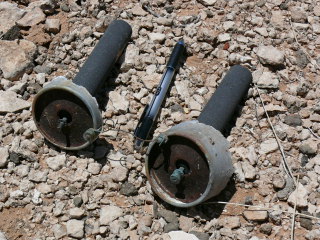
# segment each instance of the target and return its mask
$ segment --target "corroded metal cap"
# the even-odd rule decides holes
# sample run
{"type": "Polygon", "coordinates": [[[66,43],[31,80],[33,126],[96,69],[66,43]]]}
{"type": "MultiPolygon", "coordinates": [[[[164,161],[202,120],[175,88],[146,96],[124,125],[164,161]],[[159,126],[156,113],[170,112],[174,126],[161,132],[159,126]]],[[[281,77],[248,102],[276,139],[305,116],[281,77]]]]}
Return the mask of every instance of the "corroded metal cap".
{"type": "Polygon", "coordinates": [[[157,139],[151,143],[148,149],[146,161],[146,173],[149,181],[154,192],[165,201],[172,205],[179,207],[191,207],[219,194],[226,186],[233,173],[233,168],[230,154],[228,148],[230,147],[228,142],[219,131],[208,125],[203,124],[196,121],[189,121],[178,124],[164,133],[161,134],[159,139],[157,139]],[[172,181],[172,178],[176,176],[177,169],[185,171],[181,181],[172,181]]]}
{"type": "Polygon", "coordinates": [[[71,150],[77,150],[85,148],[90,144],[98,137],[99,133],[102,129],[102,117],[97,103],[95,98],[91,96],[89,92],[83,87],[75,84],[64,77],[57,77],[44,87],[36,96],[33,102],[32,111],[33,118],[38,129],[48,141],[62,149],[71,150]]]}

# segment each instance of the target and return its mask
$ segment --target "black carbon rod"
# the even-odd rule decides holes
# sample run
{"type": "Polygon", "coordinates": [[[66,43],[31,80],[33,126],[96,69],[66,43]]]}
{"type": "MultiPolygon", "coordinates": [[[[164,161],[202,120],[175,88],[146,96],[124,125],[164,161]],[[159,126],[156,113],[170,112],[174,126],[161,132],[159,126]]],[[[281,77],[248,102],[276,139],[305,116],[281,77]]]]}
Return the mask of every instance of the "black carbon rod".
{"type": "Polygon", "coordinates": [[[250,71],[246,68],[239,65],[232,66],[218,87],[206,105],[198,118],[198,122],[210,125],[221,132],[224,132],[227,126],[230,122],[238,106],[241,101],[246,95],[252,81],[252,75],[250,71]]]}
{"type": "Polygon", "coordinates": [[[86,61],[74,79],[74,84],[80,85],[84,87],[88,90],[91,95],[95,95],[97,91],[103,84],[106,79],[110,73],[114,65],[120,57],[126,46],[131,37],[132,30],[129,24],[122,20],[116,20],[111,23],[86,61]]]}

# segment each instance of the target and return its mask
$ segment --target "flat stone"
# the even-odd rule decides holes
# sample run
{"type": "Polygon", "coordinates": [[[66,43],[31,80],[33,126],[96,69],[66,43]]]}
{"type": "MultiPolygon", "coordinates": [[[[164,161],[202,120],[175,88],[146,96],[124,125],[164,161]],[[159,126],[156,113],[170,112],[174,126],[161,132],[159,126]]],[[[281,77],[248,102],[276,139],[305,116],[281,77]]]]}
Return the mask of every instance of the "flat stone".
{"type": "Polygon", "coordinates": [[[100,225],[107,225],[118,218],[124,215],[123,210],[120,208],[116,206],[105,206],[104,208],[103,206],[100,212],[100,225]]]}
{"type": "Polygon", "coordinates": [[[260,148],[259,153],[262,154],[266,154],[276,151],[278,149],[278,145],[275,139],[267,139],[267,140],[263,142],[260,144],[260,148]]]}
{"type": "Polygon", "coordinates": [[[17,112],[21,110],[29,108],[31,105],[29,102],[24,100],[20,99],[16,93],[12,91],[0,91],[0,113],[10,113],[17,112]]]}
{"type": "Polygon", "coordinates": [[[16,3],[2,2],[0,2],[0,32],[5,33],[15,26],[16,22],[17,21],[22,18],[25,13],[25,10],[20,9],[16,3]]]}
{"type": "Polygon", "coordinates": [[[260,76],[258,80],[257,79],[256,83],[259,88],[273,89],[277,89],[279,85],[279,81],[278,77],[274,74],[270,72],[263,72],[260,76]]]}
{"type": "Polygon", "coordinates": [[[198,0],[200,3],[206,6],[212,6],[218,1],[216,0],[198,0]]]}
{"type": "Polygon", "coordinates": [[[49,168],[55,171],[60,170],[64,165],[65,167],[66,160],[66,156],[64,155],[57,155],[59,156],[51,157],[46,159],[46,162],[49,168]]]}
{"type": "Polygon", "coordinates": [[[0,168],[6,167],[7,164],[9,159],[9,152],[7,148],[5,147],[0,147],[0,168]]]}
{"type": "Polygon", "coordinates": [[[258,48],[257,55],[259,59],[262,64],[277,65],[283,65],[284,63],[285,57],[283,52],[272,46],[261,46],[258,48]]]}
{"type": "Polygon", "coordinates": [[[181,239],[188,240],[198,240],[200,239],[195,236],[195,235],[187,233],[183,231],[172,231],[168,233],[169,236],[171,240],[183,240],[181,239]]]}
{"type": "Polygon", "coordinates": [[[60,20],[58,19],[46,19],[45,26],[45,27],[48,32],[54,33],[58,33],[60,30],[60,20]]]}
{"type": "Polygon", "coordinates": [[[148,35],[150,40],[155,43],[163,43],[166,37],[166,35],[161,33],[149,33],[148,35]]]}
{"type": "Polygon", "coordinates": [[[23,27],[30,27],[38,24],[45,21],[46,17],[46,16],[43,12],[39,7],[34,7],[36,8],[29,9],[27,13],[19,20],[17,21],[17,25],[23,27]]]}
{"type": "Polygon", "coordinates": [[[11,80],[16,80],[21,77],[25,73],[27,73],[31,71],[33,67],[33,59],[37,50],[37,48],[35,44],[31,42],[26,40],[12,41],[0,40],[0,69],[2,70],[4,78],[11,80]]]}
{"type": "Polygon", "coordinates": [[[266,221],[268,218],[268,212],[264,210],[256,210],[255,208],[251,208],[254,209],[251,211],[247,210],[243,213],[245,218],[249,221],[255,221],[259,222],[266,221]]]}
{"type": "Polygon", "coordinates": [[[138,16],[146,16],[148,13],[144,10],[139,5],[135,5],[137,6],[133,7],[131,11],[133,15],[138,16]]]}
{"type": "Polygon", "coordinates": [[[308,192],[306,188],[299,182],[297,187],[290,195],[288,199],[289,204],[292,206],[296,205],[294,204],[296,203],[298,208],[308,207],[308,192]]]}
{"type": "Polygon", "coordinates": [[[129,103],[124,96],[121,96],[118,92],[114,91],[111,91],[109,94],[109,100],[111,101],[112,105],[113,106],[115,110],[120,111],[118,112],[123,113],[127,112],[129,105],[129,103]]]}
{"type": "Polygon", "coordinates": [[[84,221],[76,220],[73,219],[68,221],[66,226],[67,228],[67,232],[68,236],[70,236],[79,239],[84,237],[84,221]]]}
{"type": "Polygon", "coordinates": [[[224,218],[220,221],[220,225],[227,228],[234,229],[239,228],[241,226],[240,219],[239,217],[235,216],[229,216],[231,217],[224,218]]]}

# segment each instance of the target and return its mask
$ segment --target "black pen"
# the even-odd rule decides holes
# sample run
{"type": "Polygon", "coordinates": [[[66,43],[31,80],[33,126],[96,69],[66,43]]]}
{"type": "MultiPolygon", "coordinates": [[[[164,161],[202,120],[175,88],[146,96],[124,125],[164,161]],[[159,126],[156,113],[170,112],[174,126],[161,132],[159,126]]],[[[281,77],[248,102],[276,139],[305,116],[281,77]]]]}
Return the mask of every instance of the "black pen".
{"type": "Polygon", "coordinates": [[[140,149],[143,145],[144,141],[148,138],[150,131],[155,121],[167,92],[175,73],[179,66],[180,61],[182,57],[185,53],[185,45],[183,40],[180,40],[175,46],[172,52],[166,67],[166,70],[162,77],[160,84],[157,88],[154,96],[150,104],[146,105],[146,106],[139,121],[134,133],[136,138],[135,145],[135,149],[140,149]]]}

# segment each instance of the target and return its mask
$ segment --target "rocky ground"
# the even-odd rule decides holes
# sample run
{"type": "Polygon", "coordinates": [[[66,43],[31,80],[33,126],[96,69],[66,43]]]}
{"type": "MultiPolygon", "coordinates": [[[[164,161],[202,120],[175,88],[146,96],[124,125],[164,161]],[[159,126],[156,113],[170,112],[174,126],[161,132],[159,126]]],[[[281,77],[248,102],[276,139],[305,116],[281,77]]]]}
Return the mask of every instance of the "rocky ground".
{"type": "Polygon", "coordinates": [[[1,71],[0,118],[0,239],[126,239],[252,239],[289,239],[292,235],[292,213],[296,204],[296,212],[312,216],[295,215],[294,239],[320,240],[320,99],[320,2],[310,0],[295,1],[285,0],[236,1],[210,0],[156,0],[152,1],[102,0],[18,0],[14,1],[0,1],[0,67],[1,71]],[[159,200],[153,193],[145,175],[144,154],[133,151],[133,136],[116,130],[133,131],[143,110],[160,79],[167,59],[175,43],[183,37],[187,45],[189,56],[176,78],[158,122],[155,135],[182,121],[196,118],[230,66],[239,63],[246,66],[253,72],[254,82],[259,89],[253,87],[228,138],[236,173],[228,187],[219,198],[189,209],[177,209],[159,200]],[[121,66],[116,68],[105,93],[109,100],[106,108],[102,109],[105,129],[93,146],[81,152],[65,152],[47,143],[37,130],[31,116],[31,103],[36,93],[56,76],[63,75],[72,79],[88,56],[110,22],[117,18],[126,20],[133,28],[132,38],[121,66]],[[283,159],[265,112],[269,113],[271,122],[279,139],[288,165],[291,169],[297,184],[284,172],[283,159]],[[211,201],[221,201],[266,207],[257,211],[250,211],[251,207],[218,204],[211,201]],[[266,106],[262,108],[261,98],[266,106]]]}

